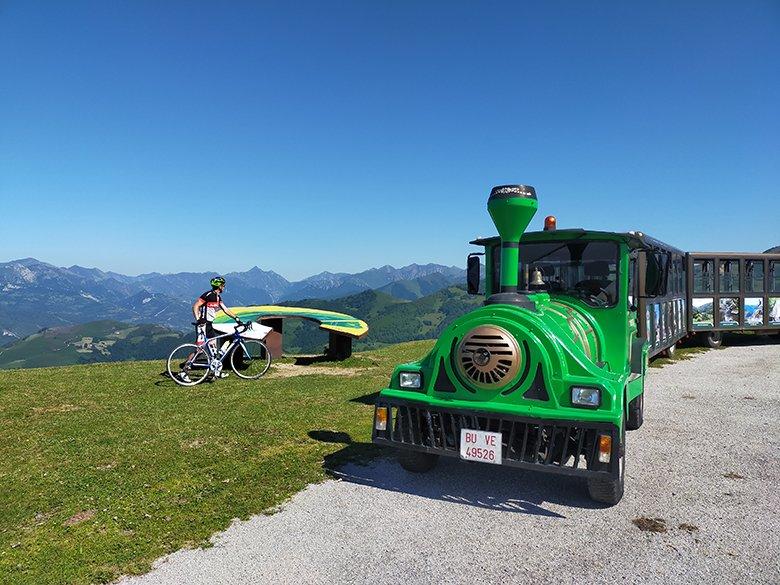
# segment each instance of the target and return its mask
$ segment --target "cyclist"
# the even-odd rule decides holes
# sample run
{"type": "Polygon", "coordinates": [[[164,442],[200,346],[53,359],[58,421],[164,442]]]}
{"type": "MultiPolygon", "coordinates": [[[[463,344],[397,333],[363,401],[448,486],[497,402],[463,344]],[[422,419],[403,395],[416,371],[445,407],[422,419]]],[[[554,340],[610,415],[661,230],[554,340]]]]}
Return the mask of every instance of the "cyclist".
{"type": "MultiPolygon", "coordinates": [[[[215,337],[220,334],[213,327],[213,323],[216,313],[220,309],[241,325],[240,318],[227,308],[222,301],[221,295],[224,291],[226,283],[225,277],[217,276],[210,280],[211,290],[205,292],[197,298],[192,307],[193,313],[196,320],[196,344],[201,345],[208,339],[215,337]]],[[[189,382],[186,372],[181,372],[180,377],[184,382],[189,382]]],[[[229,373],[221,371],[216,375],[221,378],[228,377],[229,373]]],[[[216,352],[216,343],[210,341],[212,349],[216,352]]]]}

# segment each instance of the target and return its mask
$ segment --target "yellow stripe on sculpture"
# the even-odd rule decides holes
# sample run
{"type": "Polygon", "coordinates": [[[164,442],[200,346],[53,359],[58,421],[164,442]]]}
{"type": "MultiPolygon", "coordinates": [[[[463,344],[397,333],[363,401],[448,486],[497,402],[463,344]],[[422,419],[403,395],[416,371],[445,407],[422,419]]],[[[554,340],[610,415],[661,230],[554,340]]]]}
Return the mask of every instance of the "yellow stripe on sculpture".
{"type": "MultiPolygon", "coordinates": [[[[282,318],[293,317],[307,319],[319,323],[321,329],[340,333],[355,338],[361,338],[366,335],[369,329],[367,323],[348,315],[336,312],[302,307],[264,305],[262,306],[235,307],[229,309],[244,321],[256,321],[262,319],[278,317],[282,318]]],[[[227,323],[233,320],[222,311],[218,311],[213,322],[218,323],[227,323]]]]}

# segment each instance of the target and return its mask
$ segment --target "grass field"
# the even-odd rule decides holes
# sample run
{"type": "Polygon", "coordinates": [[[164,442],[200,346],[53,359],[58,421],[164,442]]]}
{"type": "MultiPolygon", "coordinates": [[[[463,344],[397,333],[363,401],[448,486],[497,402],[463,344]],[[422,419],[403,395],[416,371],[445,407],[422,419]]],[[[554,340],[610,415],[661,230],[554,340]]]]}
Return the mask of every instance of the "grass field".
{"type": "Polygon", "coordinates": [[[193,388],[180,388],[162,376],[163,362],[132,362],[6,371],[0,380],[0,583],[84,583],[109,581],[121,574],[145,572],[155,558],[183,547],[204,545],[211,534],[227,527],[231,520],[273,508],[310,483],[324,478],[323,459],[365,458],[378,453],[370,443],[373,394],[386,383],[393,365],[421,357],[433,342],[423,340],[360,354],[337,366],[316,365],[316,374],[289,376],[289,365],[254,383],[231,378],[193,388]]]}

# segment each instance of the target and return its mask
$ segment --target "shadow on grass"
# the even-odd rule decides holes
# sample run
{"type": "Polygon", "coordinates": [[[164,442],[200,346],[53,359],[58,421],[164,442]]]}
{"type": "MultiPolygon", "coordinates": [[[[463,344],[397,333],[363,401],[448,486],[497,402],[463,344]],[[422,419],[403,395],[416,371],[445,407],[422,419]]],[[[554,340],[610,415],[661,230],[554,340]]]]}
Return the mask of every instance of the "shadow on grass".
{"type": "Polygon", "coordinates": [[[159,373],[160,379],[154,382],[154,385],[158,387],[178,387],[178,385],[170,376],[167,371],[163,371],[159,373]]]}
{"type": "Polygon", "coordinates": [[[343,449],[325,457],[323,467],[330,476],[340,480],[384,490],[484,509],[557,518],[566,518],[561,514],[545,508],[545,504],[555,504],[575,508],[598,509],[606,506],[594,502],[588,497],[583,479],[560,475],[525,471],[508,467],[460,461],[449,457],[441,457],[436,468],[425,474],[406,472],[395,460],[393,450],[368,443],[353,442],[348,433],[318,430],[308,432],[310,438],[323,442],[344,444],[343,449]]]}
{"type": "Polygon", "coordinates": [[[350,402],[369,405],[374,406],[378,397],[379,397],[380,393],[381,392],[377,391],[362,396],[351,399],[350,402]]]}
{"type": "Polygon", "coordinates": [[[294,361],[294,365],[299,366],[304,366],[317,364],[324,363],[331,363],[337,361],[332,357],[327,355],[321,354],[323,355],[310,355],[290,356],[294,361]]]}
{"type": "MultiPolygon", "coordinates": [[[[162,371],[159,375],[161,379],[155,381],[153,386],[175,389],[193,388],[196,386],[183,386],[176,383],[166,371],[162,371]]],[[[197,385],[197,387],[215,383],[216,379],[210,377],[197,385]]]]}

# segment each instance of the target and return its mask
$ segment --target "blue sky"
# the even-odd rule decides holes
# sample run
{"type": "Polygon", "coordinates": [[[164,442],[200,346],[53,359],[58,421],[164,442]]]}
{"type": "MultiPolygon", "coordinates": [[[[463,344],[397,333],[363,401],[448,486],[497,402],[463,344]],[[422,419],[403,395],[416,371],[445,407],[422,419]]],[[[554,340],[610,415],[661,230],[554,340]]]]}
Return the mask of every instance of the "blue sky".
{"type": "Polygon", "coordinates": [[[776,2],[529,3],[509,2],[246,2],[5,2],[0,3],[0,132],[0,261],[31,256],[60,265],[80,264],[134,274],[151,271],[272,269],[293,280],[323,270],[352,272],[378,265],[432,262],[463,265],[472,237],[496,233],[484,208],[491,185],[521,182],[536,186],[541,206],[532,227],[553,212],[561,225],[613,230],[640,229],[684,249],[757,250],[780,244],[780,5],[776,2]]]}

